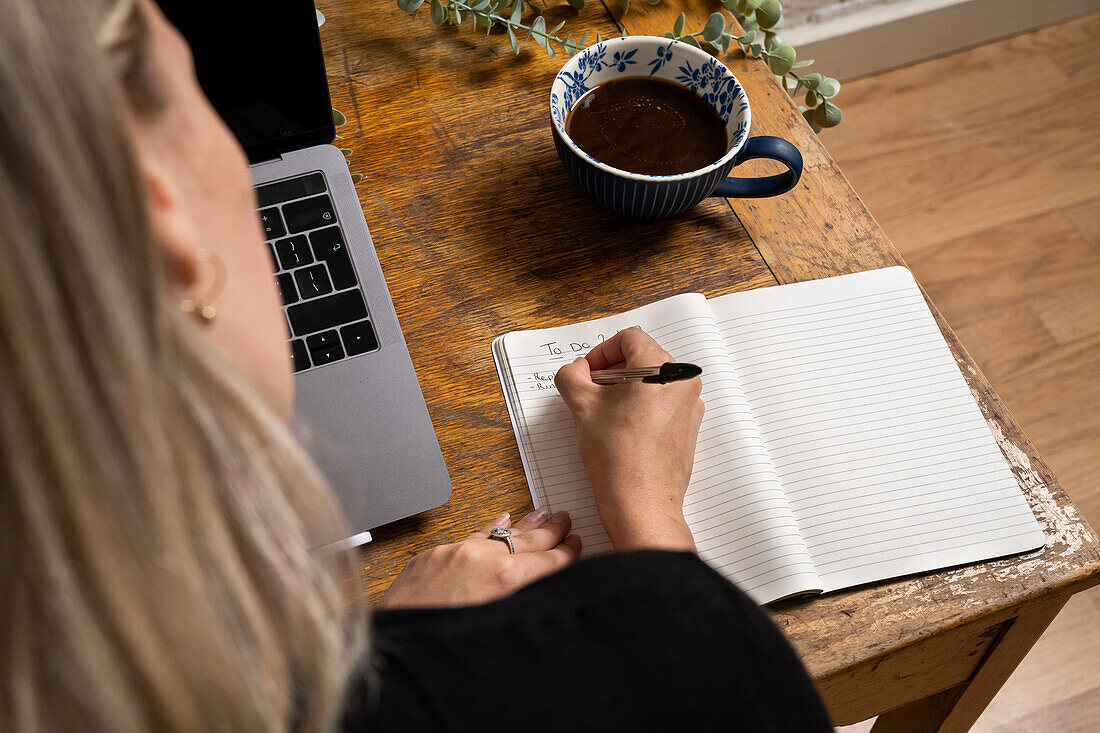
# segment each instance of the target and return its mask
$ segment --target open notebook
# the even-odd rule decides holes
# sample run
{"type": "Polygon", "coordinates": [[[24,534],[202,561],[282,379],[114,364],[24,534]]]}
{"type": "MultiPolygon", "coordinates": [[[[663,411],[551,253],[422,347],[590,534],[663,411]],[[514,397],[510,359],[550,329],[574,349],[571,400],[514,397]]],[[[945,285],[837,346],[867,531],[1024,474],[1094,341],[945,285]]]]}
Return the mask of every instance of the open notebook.
{"type": "Polygon", "coordinates": [[[579,459],[574,422],[552,383],[556,370],[617,331],[636,324],[653,336],[676,360],[701,365],[705,408],[684,510],[701,556],[761,604],[798,594],[822,592],[1041,548],[1045,538],[908,269],[891,268],[710,298],[697,294],[678,295],[622,314],[558,328],[509,333],[493,341],[493,351],[535,505],[570,512],[587,555],[611,549],[597,514],[589,481],[579,459]]]}

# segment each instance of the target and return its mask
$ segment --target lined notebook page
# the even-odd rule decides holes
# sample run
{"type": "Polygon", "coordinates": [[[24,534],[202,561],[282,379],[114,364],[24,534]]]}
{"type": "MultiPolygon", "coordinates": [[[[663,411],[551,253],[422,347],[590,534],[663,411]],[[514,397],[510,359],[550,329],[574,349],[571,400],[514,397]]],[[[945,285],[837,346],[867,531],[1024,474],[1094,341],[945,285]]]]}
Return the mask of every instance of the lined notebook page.
{"type": "Polygon", "coordinates": [[[537,505],[571,512],[574,530],[581,536],[586,556],[611,549],[596,512],[591,486],[579,458],[576,432],[572,417],[553,385],[553,375],[560,366],[586,353],[595,344],[627,326],[641,326],[677,359],[703,366],[703,398],[707,406],[696,449],[694,469],[685,502],[685,515],[702,557],[734,581],[760,604],[821,587],[745,398],[732,373],[732,366],[703,295],[679,295],[618,316],[552,329],[509,333],[493,345],[532,492],[537,505]]]}
{"type": "Polygon", "coordinates": [[[825,591],[1036,549],[1044,544],[1044,537],[908,269],[898,267],[724,296],[709,303],[825,591]]]}

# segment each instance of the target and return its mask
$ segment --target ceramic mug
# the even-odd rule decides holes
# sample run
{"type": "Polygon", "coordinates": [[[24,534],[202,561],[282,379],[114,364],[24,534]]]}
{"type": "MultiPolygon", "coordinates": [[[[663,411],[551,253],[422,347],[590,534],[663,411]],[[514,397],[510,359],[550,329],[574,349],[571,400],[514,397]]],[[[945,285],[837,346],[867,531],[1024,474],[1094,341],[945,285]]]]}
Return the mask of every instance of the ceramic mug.
{"type": "Polygon", "coordinates": [[[709,196],[757,198],[780,195],[796,185],[802,173],[802,156],[796,148],[783,138],[767,136],[748,137],[751,118],[749,102],[742,86],[727,67],[705,52],[687,44],[659,37],[633,36],[607,40],[578,52],[561,68],[552,85],[550,101],[552,128],[559,157],[569,174],[591,198],[622,217],[639,220],[661,219],[682,212],[709,196]],[[710,103],[726,123],[728,150],[717,162],[687,173],[672,175],[647,175],[630,172],[604,164],[582,150],[566,135],[565,124],[569,111],[579,98],[596,85],[618,78],[648,76],[668,80],[692,91],[710,103]],[[753,158],[769,158],[781,162],[789,169],[783,174],[757,178],[728,177],[732,167],[753,158]]]}

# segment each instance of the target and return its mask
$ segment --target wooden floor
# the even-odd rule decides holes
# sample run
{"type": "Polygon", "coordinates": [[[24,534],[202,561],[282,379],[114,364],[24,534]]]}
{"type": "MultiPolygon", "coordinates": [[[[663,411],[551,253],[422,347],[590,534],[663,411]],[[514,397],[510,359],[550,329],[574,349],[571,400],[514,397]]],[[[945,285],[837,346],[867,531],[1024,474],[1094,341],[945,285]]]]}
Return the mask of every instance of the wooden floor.
{"type": "MultiPolygon", "coordinates": [[[[843,124],[822,134],[823,141],[1054,472],[1094,528],[1100,529],[1100,13],[1089,17],[925,63],[846,84],[838,101],[844,112],[843,124]]],[[[1071,601],[974,727],[974,731],[1096,731],[1100,715],[1100,587],[1071,601]]]]}

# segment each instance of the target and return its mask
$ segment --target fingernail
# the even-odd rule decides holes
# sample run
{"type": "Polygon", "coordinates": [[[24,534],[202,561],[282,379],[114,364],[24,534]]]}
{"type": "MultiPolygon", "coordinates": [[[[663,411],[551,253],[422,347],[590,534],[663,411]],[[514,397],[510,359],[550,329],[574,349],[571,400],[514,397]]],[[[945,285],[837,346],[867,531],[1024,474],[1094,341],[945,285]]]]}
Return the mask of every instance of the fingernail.
{"type": "Polygon", "coordinates": [[[537,524],[541,524],[546,520],[547,512],[541,508],[532,512],[524,518],[526,522],[537,524]]]}
{"type": "Polygon", "coordinates": [[[508,523],[510,517],[510,513],[504,513],[492,521],[492,526],[502,526],[508,523]]]}
{"type": "Polygon", "coordinates": [[[555,513],[550,519],[550,522],[554,524],[560,524],[564,522],[568,517],[568,513],[563,511],[555,513]]]}

